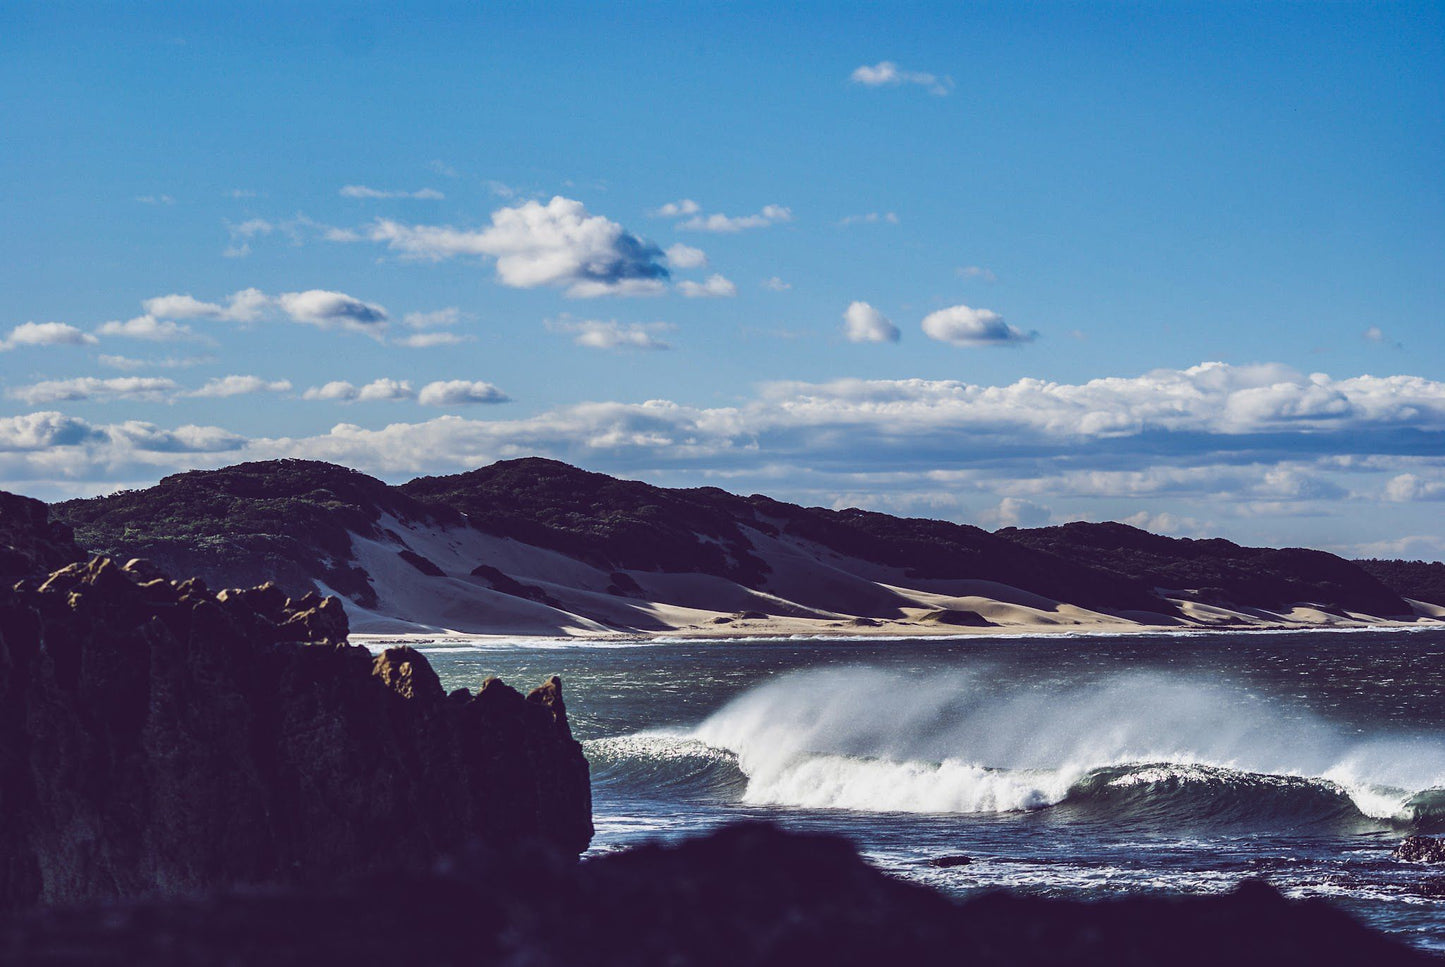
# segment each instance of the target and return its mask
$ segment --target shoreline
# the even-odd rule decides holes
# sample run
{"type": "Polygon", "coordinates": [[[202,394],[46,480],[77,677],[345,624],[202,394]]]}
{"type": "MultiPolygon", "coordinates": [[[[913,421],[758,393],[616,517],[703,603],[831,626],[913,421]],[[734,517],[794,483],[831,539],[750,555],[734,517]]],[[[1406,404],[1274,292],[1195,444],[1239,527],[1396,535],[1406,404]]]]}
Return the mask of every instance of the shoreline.
{"type": "Polygon", "coordinates": [[[1434,630],[1445,631],[1445,622],[1434,618],[1413,622],[1396,622],[1324,625],[1305,625],[1294,623],[1227,628],[1167,625],[1088,628],[1043,625],[1035,627],[983,628],[937,633],[929,630],[903,634],[890,629],[867,632],[784,632],[724,630],[712,633],[696,633],[690,630],[649,633],[588,634],[570,635],[512,633],[471,633],[443,631],[390,632],[355,632],[348,640],[377,652],[395,644],[435,648],[514,645],[529,647],[641,647],[674,644],[810,641],[834,641],[848,643],[930,641],[945,642],[991,639],[1013,640],[1043,638],[1203,637],[1233,635],[1266,635],[1320,633],[1422,633],[1434,630]]]}

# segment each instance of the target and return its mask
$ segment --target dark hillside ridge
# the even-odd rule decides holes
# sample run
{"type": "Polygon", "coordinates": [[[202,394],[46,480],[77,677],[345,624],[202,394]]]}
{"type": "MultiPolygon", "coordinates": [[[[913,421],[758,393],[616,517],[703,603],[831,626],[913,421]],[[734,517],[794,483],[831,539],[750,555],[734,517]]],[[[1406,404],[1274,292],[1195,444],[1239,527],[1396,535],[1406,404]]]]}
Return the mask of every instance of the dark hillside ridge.
{"type": "Polygon", "coordinates": [[[12,583],[17,579],[39,573],[46,573],[82,559],[87,555],[74,543],[72,529],[62,522],[49,520],[49,508],[42,501],[0,491],[0,584],[12,583]]]}
{"type": "MultiPolygon", "coordinates": [[[[364,608],[376,608],[378,588],[353,558],[352,534],[377,540],[395,536],[382,517],[427,528],[486,534],[567,556],[626,582],[630,573],[710,575],[765,594],[772,593],[768,548],[781,542],[811,558],[808,566],[826,572],[835,554],[921,582],[981,580],[1010,586],[1049,599],[1105,613],[1181,616],[1169,597],[1232,608],[1284,612],[1299,604],[1382,617],[1411,616],[1397,583],[1416,591],[1410,598],[1444,598],[1431,583],[1351,562],[1321,551],[1243,547],[1228,541],[1166,538],[1120,524],[1077,524],[990,533],[974,526],[861,511],[802,507],[758,495],[743,497],[714,488],[667,489],[582,470],[554,460],[525,457],[450,476],[422,477],[394,488],[361,473],[318,461],[280,460],[169,476],[150,489],[54,505],[55,514],[73,527],[82,546],[119,557],[145,556],[173,573],[197,573],[213,584],[249,585],[272,579],[305,587],[316,581],[364,608]]],[[[511,595],[523,586],[484,558],[447,573],[511,595]]],[[[433,574],[432,562],[414,548],[399,555],[421,574],[433,574]]],[[[556,595],[534,587],[524,596],[549,607],[556,595]]],[[[586,609],[587,602],[574,598],[568,607],[586,609]]]]}
{"type": "Polygon", "coordinates": [[[1168,607],[1138,582],[1002,540],[977,527],[852,510],[837,511],[786,504],[760,495],[741,497],[716,488],[666,489],[581,470],[553,459],[525,458],[501,462],[463,474],[420,478],[399,486],[400,491],[437,511],[461,511],[477,529],[560,551],[603,568],[707,573],[759,588],[766,579],[767,565],[756,558],[744,527],[772,536],[788,534],[873,563],[896,567],[917,578],[991,580],[1088,607],[1152,610],[1168,607]]]}
{"type": "Polygon", "coordinates": [[[1353,562],[1363,570],[1402,596],[1424,602],[1445,606],[1445,563],[1416,561],[1364,559],[1353,562]]]}
{"type": "Polygon", "coordinates": [[[1291,602],[1316,604],[1377,615],[1409,613],[1398,593],[1360,565],[1322,551],[1297,548],[1249,548],[1221,539],[1198,540],[1160,536],[1121,523],[1074,523],[1034,529],[1005,528],[998,536],[1067,558],[1088,560],[1117,574],[1204,601],[1267,609],[1291,602]]]}
{"type": "Polygon", "coordinates": [[[196,576],[215,586],[250,585],[270,580],[286,586],[309,587],[315,579],[366,607],[376,602],[367,574],[349,565],[351,533],[378,537],[378,521],[384,512],[404,520],[441,518],[456,521],[456,514],[424,508],[381,481],[357,471],[319,461],[286,459],[242,464],[214,471],[194,471],[165,477],[153,487],[55,504],[52,512],[75,528],[79,542],[91,552],[120,558],[145,557],[169,573],[196,576]]]}

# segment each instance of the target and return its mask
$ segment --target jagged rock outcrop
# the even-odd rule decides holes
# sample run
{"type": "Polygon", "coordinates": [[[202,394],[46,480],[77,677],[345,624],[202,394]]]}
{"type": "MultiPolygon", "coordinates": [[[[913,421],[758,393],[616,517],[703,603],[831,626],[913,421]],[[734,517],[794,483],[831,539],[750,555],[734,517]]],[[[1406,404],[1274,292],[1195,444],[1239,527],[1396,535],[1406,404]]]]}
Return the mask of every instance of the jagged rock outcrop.
{"type": "Polygon", "coordinates": [[[1445,864],[1445,839],[1417,836],[1409,836],[1399,844],[1392,853],[1393,858],[1408,862],[1436,864],[1445,864]]]}
{"type": "Polygon", "coordinates": [[[1166,964],[1172,967],[1307,964],[1424,964],[1436,961],[1365,928],[1322,900],[1290,901],[1261,881],[1247,882],[1229,894],[1118,899],[1092,903],[995,893],[956,903],[923,886],[895,880],[868,866],[845,840],[747,823],[672,846],[646,846],[573,864],[545,850],[467,851],[441,873],[381,876],[343,890],[238,894],[201,901],[44,911],[0,923],[0,961],[54,964],[278,965],[311,963],[441,965],[478,963],[535,967],[668,964],[721,965],[852,965],[957,963],[991,967],[1166,964]]]}
{"type": "Polygon", "coordinates": [[[0,582],[11,583],[20,578],[49,572],[84,558],[85,554],[74,542],[72,529],[64,523],[50,519],[48,506],[40,501],[0,490],[0,582]]]}
{"type": "Polygon", "coordinates": [[[0,909],[47,903],[197,892],[242,884],[322,884],[374,870],[419,868],[474,839],[500,844],[537,837],[575,858],[592,836],[588,765],[568,727],[557,678],[527,698],[498,680],[447,695],[421,652],[399,647],[378,656],[346,643],[347,621],[339,600],[311,593],[293,600],[273,585],[211,593],[199,579],[171,582],[144,562],[96,558],[0,591],[0,909]]]}

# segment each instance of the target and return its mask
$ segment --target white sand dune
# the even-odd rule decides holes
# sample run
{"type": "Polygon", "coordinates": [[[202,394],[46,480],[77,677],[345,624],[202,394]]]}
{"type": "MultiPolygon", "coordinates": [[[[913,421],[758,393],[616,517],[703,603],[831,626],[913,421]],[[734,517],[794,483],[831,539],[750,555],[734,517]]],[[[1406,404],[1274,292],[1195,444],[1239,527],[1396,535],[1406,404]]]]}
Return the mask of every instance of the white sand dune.
{"type": "MultiPolygon", "coordinates": [[[[381,540],[353,535],[354,563],[369,574],[378,599],[374,608],[364,608],[342,597],[357,635],[475,635],[565,637],[844,635],[914,636],[1007,633],[1142,631],[1163,628],[1282,628],[1375,626],[1406,623],[1363,614],[1338,614],[1302,605],[1281,613],[1207,605],[1166,594],[1180,614],[1094,611],[991,581],[928,579],[908,576],[903,570],[856,559],[796,538],[770,536],[748,528],[747,535],[769,572],[756,589],[710,574],[625,571],[631,586],[620,587],[614,573],[547,549],[463,527],[427,526],[386,516],[380,523],[381,540]],[[482,564],[516,583],[495,587],[487,575],[472,574],[482,564]],[[403,551],[422,557],[443,573],[428,573],[403,557],[403,551]]],[[[1413,602],[1418,622],[1445,622],[1445,608],[1413,602]]]]}

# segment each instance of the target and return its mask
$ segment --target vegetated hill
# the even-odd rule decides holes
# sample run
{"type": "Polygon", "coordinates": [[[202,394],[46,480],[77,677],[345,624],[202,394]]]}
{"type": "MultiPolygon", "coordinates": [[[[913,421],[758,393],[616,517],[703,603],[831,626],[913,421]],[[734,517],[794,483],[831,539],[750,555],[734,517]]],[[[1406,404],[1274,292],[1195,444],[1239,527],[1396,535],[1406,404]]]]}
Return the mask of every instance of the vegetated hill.
{"type": "Polygon", "coordinates": [[[1398,594],[1411,599],[1445,607],[1445,563],[1435,562],[1372,559],[1365,559],[1352,562],[1398,594]]]}
{"type": "Polygon", "coordinates": [[[351,534],[376,535],[382,512],[404,519],[431,519],[439,512],[424,509],[384,483],[359,472],[325,462],[287,459],[242,464],[214,471],[194,471],[165,477],[153,487],[53,505],[53,513],[74,528],[77,542],[93,552],[123,559],[145,556],[169,573],[199,577],[216,586],[246,585],[269,579],[291,587],[310,587],[319,577],[331,588],[366,606],[376,598],[365,574],[351,565],[351,534]]]}
{"type": "Polygon", "coordinates": [[[768,536],[799,539],[860,560],[903,570],[910,577],[937,579],[981,579],[1007,584],[1050,598],[1093,608],[1173,611],[1143,583],[1001,539],[977,527],[930,520],[905,519],[857,510],[835,511],[787,504],[759,495],[743,497],[715,488],[667,489],[590,472],[554,460],[523,457],[457,475],[419,478],[397,488],[430,508],[461,511],[477,529],[566,553],[599,567],[713,574],[755,588],[764,586],[769,566],[757,556],[744,527],[768,536]]]}
{"type": "Polygon", "coordinates": [[[768,569],[752,552],[752,546],[738,525],[747,502],[717,488],[667,489],[581,470],[555,460],[522,458],[455,475],[417,478],[396,489],[430,508],[462,512],[473,526],[485,532],[558,551],[601,568],[704,573],[724,577],[755,588],[768,569]]]}
{"type": "Polygon", "coordinates": [[[1411,610],[1397,592],[1364,567],[1322,551],[1297,548],[1247,548],[1223,539],[1198,540],[1160,536],[1124,524],[1075,522],[1062,525],[1030,529],[1005,528],[996,533],[1001,537],[1067,558],[1089,560],[1117,574],[1209,602],[1271,609],[1300,601],[1380,616],[1406,614],[1411,610]]]}
{"type": "Polygon", "coordinates": [[[1195,541],[1162,537],[1119,524],[1078,524],[990,533],[974,526],[861,511],[801,507],[758,495],[744,497],[713,488],[667,489],[592,473],[552,460],[526,457],[451,476],[423,477],[395,488],[358,472],[316,461],[280,460],[174,475],[148,489],[55,505],[56,515],[74,527],[80,545],[121,558],[143,556],[174,573],[197,574],[214,585],[245,586],[269,579],[304,588],[319,583],[381,617],[438,628],[539,633],[698,626],[754,611],[808,620],[879,619],[908,623],[925,620],[908,609],[966,611],[1004,594],[1012,611],[995,613],[1004,623],[1063,623],[1097,619],[1050,603],[1118,616],[1148,614],[1184,617],[1156,588],[1182,592],[1178,597],[1235,608],[1285,611],[1298,602],[1380,616],[1410,614],[1406,601],[1359,565],[1314,550],[1245,548],[1223,540],[1195,541]]]}

